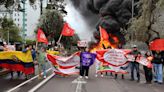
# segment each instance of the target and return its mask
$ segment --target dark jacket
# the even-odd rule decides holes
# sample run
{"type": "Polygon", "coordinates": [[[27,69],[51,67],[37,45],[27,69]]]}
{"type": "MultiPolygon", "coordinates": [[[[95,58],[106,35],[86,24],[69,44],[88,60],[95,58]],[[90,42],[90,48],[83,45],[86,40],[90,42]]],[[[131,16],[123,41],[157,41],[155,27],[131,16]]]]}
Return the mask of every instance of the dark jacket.
{"type": "Polygon", "coordinates": [[[162,64],[163,62],[162,53],[160,52],[161,53],[157,53],[155,52],[153,56],[154,56],[154,58],[152,62],[153,63],[158,64],[162,64]]]}
{"type": "MultiPolygon", "coordinates": [[[[137,50],[134,50],[128,54],[134,55],[135,59],[135,62],[136,60],[138,56],[138,55],[142,54],[137,50]]],[[[137,63],[137,62],[136,61],[136,63],[137,63]]]]}

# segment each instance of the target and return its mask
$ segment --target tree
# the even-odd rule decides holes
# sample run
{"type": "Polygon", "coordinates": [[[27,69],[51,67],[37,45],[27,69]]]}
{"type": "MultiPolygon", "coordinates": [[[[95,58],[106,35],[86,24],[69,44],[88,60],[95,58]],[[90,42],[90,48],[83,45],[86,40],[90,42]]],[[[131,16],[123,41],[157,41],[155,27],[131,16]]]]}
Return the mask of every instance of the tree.
{"type": "Polygon", "coordinates": [[[8,33],[9,35],[9,41],[12,42],[18,42],[22,41],[22,39],[20,35],[20,31],[18,27],[14,24],[13,20],[5,18],[3,18],[1,25],[0,31],[1,35],[0,33],[1,37],[1,39],[5,39],[3,40],[8,41],[8,33]]]}
{"type": "Polygon", "coordinates": [[[67,14],[67,12],[65,10],[65,0],[50,0],[50,1],[49,5],[48,3],[46,9],[51,10],[56,10],[60,12],[62,14],[67,14]]]}
{"type": "Polygon", "coordinates": [[[63,36],[61,40],[62,45],[63,44],[66,49],[71,49],[72,46],[77,46],[77,41],[81,40],[80,39],[78,35],[76,33],[75,35],[71,37],[67,37],[63,36]]]}
{"type": "MultiPolygon", "coordinates": [[[[59,38],[63,27],[64,21],[62,16],[58,11],[54,10],[48,10],[44,13],[43,14],[40,19],[40,23],[39,23],[37,28],[41,28],[44,32],[49,41],[53,42],[53,41],[57,42],[59,38]]],[[[70,37],[65,37],[63,36],[61,40],[61,42],[64,46],[65,48],[69,48],[73,45],[76,45],[77,41],[78,39],[79,41],[79,38],[77,34],[74,35],[76,36],[70,37]]]]}
{"type": "Polygon", "coordinates": [[[38,28],[42,28],[42,29],[44,32],[49,41],[53,41],[53,40],[57,41],[60,35],[63,25],[64,22],[63,19],[62,15],[57,11],[52,10],[48,10],[44,13],[43,14],[40,18],[39,21],[41,22],[38,24],[38,28]]]}
{"type": "Polygon", "coordinates": [[[127,40],[133,40],[145,42],[148,44],[151,40],[155,38],[159,38],[161,37],[160,32],[162,32],[163,29],[162,29],[159,31],[158,31],[152,27],[159,21],[157,21],[160,16],[159,13],[161,9],[164,5],[164,0],[140,0],[141,5],[140,14],[141,16],[134,18],[133,21],[130,26],[128,30],[128,33],[132,34],[128,36],[130,36],[130,39],[127,40]]]}

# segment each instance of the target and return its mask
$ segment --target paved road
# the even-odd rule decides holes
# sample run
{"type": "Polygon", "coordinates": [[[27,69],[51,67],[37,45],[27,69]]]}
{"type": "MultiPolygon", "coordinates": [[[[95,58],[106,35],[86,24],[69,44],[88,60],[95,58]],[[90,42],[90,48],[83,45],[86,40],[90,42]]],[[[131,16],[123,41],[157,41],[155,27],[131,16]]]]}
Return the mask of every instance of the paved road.
{"type": "MultiPolygon", "coordinates": [[[[14,73],[14,77],[12,80],[10,74],[5,74],[7,75],[0,76],[0,92],[7,92],[5,91],[9,90],[14,87],[26,81],[25,78],[25,77],[22,73],[21,77],[18,78],[17,75],[17,73],[14,73]]],[[[38,78],[35,79],[28,83],[22,86],[14,91],[12,92],[26,92],[35,86],[43,80],[43,79],[38,80],[38,78]]],[[[36,69],[38,69],[36,65],[35,72],[37,74],[38,74],[38,70],[36,69]]],[[[49,71],[48,74],[49,75],[53,72],[49,71]]],[[[48,68],[47,66],[47,70],[50,66],[47,64],[48,68]]],[[[33,77],[32,75],[31,77],[33,77]]]]}
{"type": "MultiPolygon", "coordinates": [[[[121,76],[118,77],[118,79],[115,79],[111,76],[104,76],[103,78],[99,76],[96,78],[94,75],[94,68],[92,67],[90,72],[89,79],[78,79],[77,81],[78,76],[73,76],[65,77],[55,76],[47,82],[47,83],[37,90],[37,92],[163,92],[164,88],[164,84],[160,85],[154,83],[152,84],[144,84],[144,77],[142,73],[141,75],[141,81],[142,82],[138,83],[135,81],[130,81],[129,75],[127,75],[126,74],[125,79],[121,79],[121,76]],[[81,81],[87,83],[80,83],[81,81]],[[72,83],[73,82],[75,83],[72,83]]],[[[16,86],[24,81],[23,79],[19,79],[9,80],[10,76],[9,75],[3,78],[0,78],[0,92],[4,92],[9,89],[16,86]]],[[[12,92],[27,92],[32,88],[42,81],[37,79],[35,80],[30,82],[23,86],[19,88],[12,92]]]]}
{"type": "Polygon", "coordinates": [[[142,78],[140,83],[138,83],[135,81],[130,81],[129,75],[127,75],[126,74],[125,79],[120,79],[122,78],[115,79],[111,76],[106,76],[102,78],[100,77],[94,77],[93,70],[92,68],[90,75],[88,80],[84,79],[87,83],[83,84],[81,84],[81,88],[83,88],[79,90],[81,91],[77,90],[78,86],[76,85],[79,85],[71,82],[78,78],[78,76],[62,77],[55,76],[43,86],[36,92],[163,92],[164,88],[164,84],[160,85],[154,83],[152,84],[144,84],[144,77],[142,73],[142,78]]]}

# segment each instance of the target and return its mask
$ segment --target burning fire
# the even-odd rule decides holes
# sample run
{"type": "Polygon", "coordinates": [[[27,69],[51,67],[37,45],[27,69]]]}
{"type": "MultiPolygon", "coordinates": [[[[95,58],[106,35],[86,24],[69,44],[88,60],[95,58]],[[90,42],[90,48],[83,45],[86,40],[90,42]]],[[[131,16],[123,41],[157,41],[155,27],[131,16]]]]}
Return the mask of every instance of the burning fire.
{"type": "Polygon", "coordinates": [[[109,33],[109,38],[113,41],[107,40],[103,40],[99,39],[101,40],[96,44],[92,44],[91,48],[91,52],[95,52],[96,50],[100,50],[112,48],[118,48],[119,42],[120,44],[118,37],[114,35],[110,34],[109,33]]]}

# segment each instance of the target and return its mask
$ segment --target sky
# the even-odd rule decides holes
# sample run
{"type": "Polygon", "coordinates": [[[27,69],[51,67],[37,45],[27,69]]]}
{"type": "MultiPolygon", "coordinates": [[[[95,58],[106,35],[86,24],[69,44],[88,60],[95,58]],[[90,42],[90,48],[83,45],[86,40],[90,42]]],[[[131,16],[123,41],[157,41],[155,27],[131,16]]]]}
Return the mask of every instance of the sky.
{"type": "Polygon", "coordinates": [[[79,36],[81,40],[85,40],[90,41],[91,40],[93,36],[92,35],[92,31],[88,31],[92,29],[90,28],[89,28],[87,24],[84,20],[82,16],[80,14],[73,6],[70,2],[67,1],[66,3],[67,3],[66,7],[67,15],[68,16],[64,17],[64,20],[68,22],[68,23],[75,31],[79,36]]]}
{"type": "MultiPolygon", "coordinates": [[[[93,34],[91,30],[93,30],[89,27],[88,26],[86,22],[85,22],[83,18],[80,14],[73,6],[70,2],[71,1],[66,0],[66,8],[67,14],[64,18],[65,22],[66,20],[67,22],[75,31],[75,33],[77,33],[81,40],[85,40],[89,41],[93,38],[92,34],[93,34]]],[[[37,7],[37,10],[33,10],[29,4],[27,7],[30,11],[28,12],[29,16],[27,19],[30,19],[29,22],[30,25],[27,27],[31,29],[28,30],[32,30],[27,32],[29,32],[28,34],[32,36],[33,36],[32,33],[33,35],[33,30],[34,30],[38,22],[40,11],[40,6],[39,2],[36,3],[37,7]],[[32,16],[34,17],[29,17],[32,16]],[[30,13],[31,12],[33,13],[30,13]],[[36,16],[33,16],[34,15],[36,16]]],[[[47,3],[47,0],[43,0],[43,7],[46,7],[47,3]]]]}

